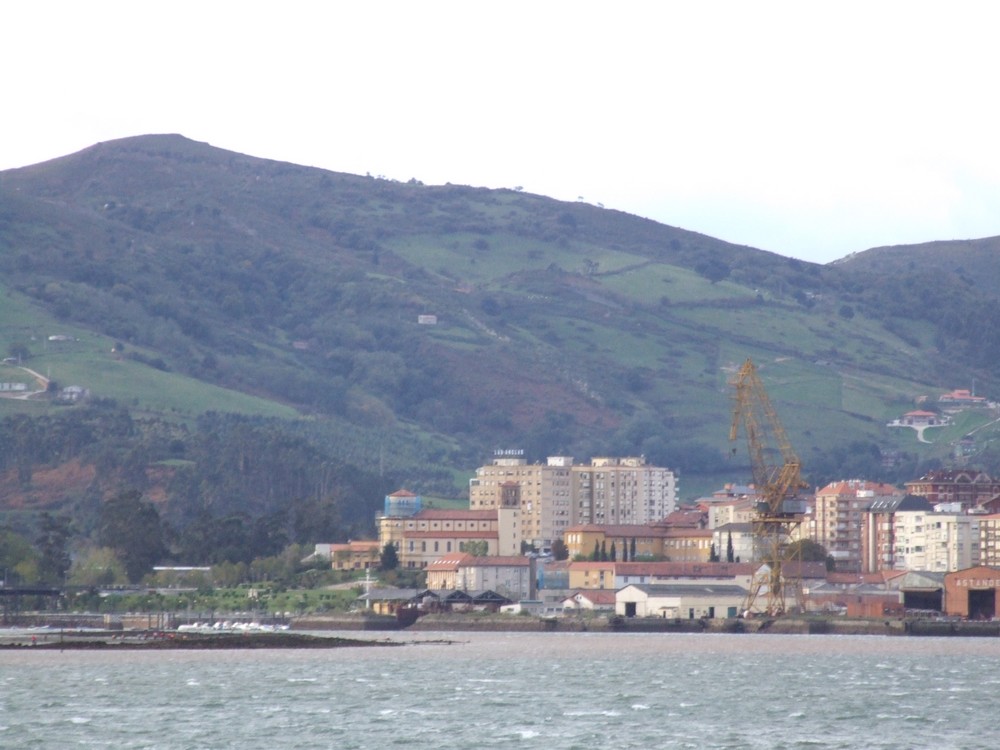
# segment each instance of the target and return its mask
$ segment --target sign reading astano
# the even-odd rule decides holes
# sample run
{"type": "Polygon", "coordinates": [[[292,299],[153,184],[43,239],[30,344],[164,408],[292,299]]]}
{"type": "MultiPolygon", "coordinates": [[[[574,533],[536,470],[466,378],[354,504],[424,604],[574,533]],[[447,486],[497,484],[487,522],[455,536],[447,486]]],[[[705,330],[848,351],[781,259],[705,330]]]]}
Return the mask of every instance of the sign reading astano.
{"type": "Polygon", "coordinates": [[[986,589],[993,588],[1000,588],[1000,578],[967,578],[965,579],[956,579],[954,583],[955,587],[980,588],[986,589]]]}

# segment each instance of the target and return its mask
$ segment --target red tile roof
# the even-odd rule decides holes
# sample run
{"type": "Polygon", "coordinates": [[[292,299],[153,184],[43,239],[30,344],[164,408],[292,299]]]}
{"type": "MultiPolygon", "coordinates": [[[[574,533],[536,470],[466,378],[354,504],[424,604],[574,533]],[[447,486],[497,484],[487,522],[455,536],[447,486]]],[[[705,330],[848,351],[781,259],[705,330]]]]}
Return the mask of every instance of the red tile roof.
{"type": "Polygon", "coordinates": [[[354,551],[361,552],[370,551],[374,549],[378,549],[380,545],[378,540],[359,540],[357,541],[351,541],[347,543],[337,543],[331,544],[331,551],[354,551]]]}
{"type": "Polygon", "coordinates": [[[530,559],[522,556],[482,556],[478,557],[469,557],[461,561],[459,567],[530,567],[530,559]]]}
{"type": "Polygon", "coordinates": [[[426,571],[457,571],[458,567],[466,558],[472,557],[466,553],[459,553],[456,555],[452,555],[435,560],[427,565],[426,571]]]}
{"type": "Polygon", "coordinates": [[[587,589],[581,590],[574,593],[571,598],[584,598],[596,605],[612,605],[616,603],[616,591],[609,589],[587,589]]]}
{"type": "Polygon", "coordinates": [[[419,531],[406,531],[404,535],[407,540],[412,539],[441,539],[445,538],[458,539],[498,539],[498,531],[477,531],[446,529],[441,530],[419,531]]]}
{"type": "Polygon", "coordinates": [[[497,520],[497,511],[494,509],[480,510],[456,509],[447,509],[425,508],[410,518],[414,520],[497,520]]]}
{"type": "Polygon", "coordinates": [[[720,577],[743,576],[751,575],[755,566],[750,563],[673,562],[669,561],[659,562],[622,562],[617,564],[615,569],[616,575],[638,576],[642,575],[660,577],[720,577]]]}
{"type": "Polygon", "coordinates": [[[855,495],[860,491],[872,491],[876,496],[901,495],[902,491],[889,484],[881,483],[865,480],[840,480],[829,484],[815,494],[820,495],[855,495]]]}
{"type": "Polygon", "coordinates": [[[563,533],[575,532],[586,533],[603,533],[606,537],[623,538],[645,538],[664,537],[666,530],[666,526],[638,525],[585,524],[568,527],[563,533]]]}
{"type": "Polygon", "coordinates": [[[612,562],[580,561],[570,562],[568,568],[571,570],[603,570],[614,571],[616,563],[612,562]]]}

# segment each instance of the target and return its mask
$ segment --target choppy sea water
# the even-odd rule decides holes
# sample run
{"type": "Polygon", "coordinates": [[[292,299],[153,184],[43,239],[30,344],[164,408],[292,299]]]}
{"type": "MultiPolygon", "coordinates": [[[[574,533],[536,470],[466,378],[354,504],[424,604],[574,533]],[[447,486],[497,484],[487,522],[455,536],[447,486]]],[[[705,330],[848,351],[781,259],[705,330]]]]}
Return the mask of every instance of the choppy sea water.
{"type": "MultiPolygon", "coordinates": [[[[563,748],[878,748],[993,749],[999,744],[996,703],[1000,687],[1000,640],[891,637],[645,634],[422,633],[387,637],[409,643],[402,647],[317,650],[175,651],[0,651],[0,748],[280,749],[421,747],[438,748],[533,747],[557,750],[563,748]]],[[[384,634],[362,636],[385,641],[384,634]]]]}

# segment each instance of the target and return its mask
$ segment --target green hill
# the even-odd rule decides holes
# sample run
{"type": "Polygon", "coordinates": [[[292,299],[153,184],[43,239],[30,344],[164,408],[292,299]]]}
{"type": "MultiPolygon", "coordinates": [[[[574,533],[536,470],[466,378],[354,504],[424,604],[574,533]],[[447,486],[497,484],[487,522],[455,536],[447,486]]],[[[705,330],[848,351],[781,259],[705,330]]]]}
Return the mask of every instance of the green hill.
{"type": "MultiPolygon", "coordinates": [[[[728,377],[747,356],[754,358],[812,482],[863,471],[893,479],[952,458],[956,436],[927,445],[884,426],[923,398],[972,383],[989,396],[998,383],[992,279],[1000,275],[989,240],[972,252],[961,242],[930,250],[875,249],[827,266],[810,264],[582,203],[567,203],[517,191],[426,185],[340,174],[232,153],[171,134],[111,141],[45,164],[0,173],[0,260],[3,264],[0,345],[29,353],[23,364],[63,385],[78,385],[147,419],[189,425],[208,410],[272,418],[328,456],[421,491],[461,497],[468,473],[499,447],[522,447],[528,456],[637,454],[680,471],[684,496],[748,477],[745,457],[730,458],[728,377]]],[[[0,400],[0,413],[60,413],[55,400],[0,400]]],[[[987,428],[976,435],[977,458],[990,462],[993,433],[987,428]]]]}

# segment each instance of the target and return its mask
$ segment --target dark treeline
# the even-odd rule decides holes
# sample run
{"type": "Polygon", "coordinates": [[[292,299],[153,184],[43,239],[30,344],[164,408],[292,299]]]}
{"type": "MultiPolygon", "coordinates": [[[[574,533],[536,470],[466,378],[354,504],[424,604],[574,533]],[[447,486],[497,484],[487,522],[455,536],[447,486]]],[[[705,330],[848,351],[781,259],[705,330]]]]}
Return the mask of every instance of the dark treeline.
{"type": "Polygon", "coordinates": [[[4,525],[50,550],[44,562],[47,579],[60,570],[59,546],[114,548],[132,580],[160,561],[189,565],[242,562],[278,553],[288,545],[338,541],[374,534],[374,516],[392,482],[344,463],[279,420],[207,413],[188,427],[159,420],[138,419],[113,401],[98,401],[54,415],[34,417],[16,415],[0,420],[0,470],[6,495],[20,498],[4,519],[4,525]],[[66,466],[73,462],[84,468],[87,480],[72,487],[59,499],[32,501],[43,496],[35,485],[39,471],[66,466]]]}

